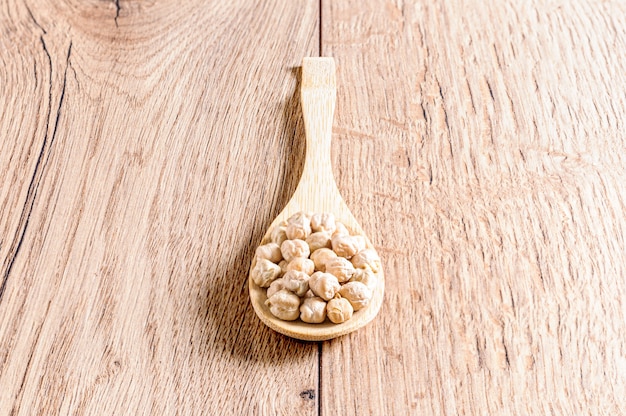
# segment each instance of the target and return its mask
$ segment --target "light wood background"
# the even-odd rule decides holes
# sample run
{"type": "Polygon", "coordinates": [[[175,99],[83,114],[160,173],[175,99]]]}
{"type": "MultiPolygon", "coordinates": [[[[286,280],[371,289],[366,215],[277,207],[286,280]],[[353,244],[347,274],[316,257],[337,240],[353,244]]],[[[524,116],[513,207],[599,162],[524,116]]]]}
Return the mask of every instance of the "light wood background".
{"type": "Polygon", "coordinates": [[[0,10],[0,415],[282,414],[365,415],[523,415],[626,414],[626,17],[626,6],[620,1],[434,1],[188,1],[4,0],[0,10]],[[387,279],[386,298],[377,320],[356,333],[325,343],[301,343],[275,334],[258,321],[247,298],[246,276],[255,245],[293,192],[302,169],[304,140],[297,87],[301,58],[320,54],[337,59],[338,100],[334,126],[333,167],[341,193],[382,255],[387,279]]]}

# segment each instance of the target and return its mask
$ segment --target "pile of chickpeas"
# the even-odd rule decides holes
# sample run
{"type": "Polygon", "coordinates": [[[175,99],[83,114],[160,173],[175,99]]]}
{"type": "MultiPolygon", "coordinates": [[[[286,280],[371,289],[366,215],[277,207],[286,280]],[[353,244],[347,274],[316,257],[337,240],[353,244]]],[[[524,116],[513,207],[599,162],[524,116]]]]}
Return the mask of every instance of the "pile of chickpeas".
{"type": "Polygon", "coordinates": [[[267,299],[265,303],[273,315],[282,320],[291,321],[299,319],[307,323],[323,323],[326,319],[335,324],[342,323],[350,319],[355,311],[368,307],[377,283],[377,274],[381,268],[380,258],[374,249],[366,247],[366,238],[361,235],[352,235],[344,224],[336,220],[332,213],[313,213],[298,212],[271,230],[271,242],[258,247],[250,276],[256,286],[266,288],[267,299]]]}

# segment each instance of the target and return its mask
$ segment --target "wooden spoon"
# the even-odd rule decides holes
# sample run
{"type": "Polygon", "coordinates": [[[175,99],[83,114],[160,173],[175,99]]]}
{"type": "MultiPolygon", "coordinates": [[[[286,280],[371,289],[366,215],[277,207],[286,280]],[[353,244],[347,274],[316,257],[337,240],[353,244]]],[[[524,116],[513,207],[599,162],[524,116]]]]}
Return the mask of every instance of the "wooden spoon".
{"type": "MultiPolygon", "coordinates": [[[[306,142],[306,157],[304,169],[300,181],[294,194],[283,210],[272,223],[260,244],[269,243],[272,229],[294,214],[301,211],[333,213],[353,234],[366,235],[348,208],[340,194],[333,177],[330,153],[332,132],[332,124],[336,98],[335,77],[335,64],[333,58],[321,57],[317,58],[304,58],[302,66],[301,103],[305,126],[306,142]]],[[[249,293],[255,312],[264,323],[274,330],[290,337],[308,341],[315,341],[331,339],[359,329],[371,321],[377,314],[382,304],[384,288],[384,277],[382,270],[377,273],[378,282],[369,305],[365,308],[355,312],[352,318],[341,324],[335,324],[328,321],[318,324],[311,324],[300,321],[284,321],[273,316],[266,304],[266,289],[259,287],[249,277],[249,293]]],[[[366,238],[368,248],[373,248],[371,242],[366,238]]],[[[255,264],[256,258],[252,263],[251,271],[255,264]]]]}

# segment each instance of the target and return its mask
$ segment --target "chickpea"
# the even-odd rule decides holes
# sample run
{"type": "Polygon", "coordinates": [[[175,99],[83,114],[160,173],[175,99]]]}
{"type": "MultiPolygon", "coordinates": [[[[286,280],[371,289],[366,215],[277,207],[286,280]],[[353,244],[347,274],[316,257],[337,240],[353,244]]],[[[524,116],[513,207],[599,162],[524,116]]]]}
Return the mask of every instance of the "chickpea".
{"type": "Polygon", "coordinates": [[[377,285],[378,282],[376,277],[373,272],[369,269],[360,269],[355,269],[355,270],[350,279],[350,282],[360,282],[367,286],[372,292],[377,285]]]}
{"type": "Polygon", "coordinates": [[[332,246],[333,251],[339,256],[349,259],[356,254],[361,248],[362,241],[355,236],[339,235],[334,235],[331,240],[332,246]]]}
{"type": "Polygon", "coordinates": [[[311,227],[313,232],[326,232],[332,234],[336,229],[336,223],[334,215],[331,213],[317,213],[311,216],[311,227]]]}
{"type": "Polygon", "coordinates": [[[301,257],[308,258],[310,251],[308,244],[304,240],[285,240],[281,245],[281,252],[284,259],[289,262],[296,257],[301,257]]]}
{"type": "Polygon", "coordinates": [[[361,235],[355,235],[351,237],[353,237],[355,244],[357,248],[357,253],[366,249],[367,245],[367,241],[365,237],[361,235]]]}
{"type": "Polygon", "coordinates": [[[300,212],[295,214],[287,220],[287,224],[286,231],[287,238],[292,240],[297,239],[305,240],[311,233],[310,219],[305,212],[300,212]]]}
{"type": "Polygon", "coordinates": [[[311,254],[312,253],[319,249],[324,248],[331,248],[331,242],[330,235],[326,232],[323,231],[319,232],[315,232],[309,235],[306,240],[306,241],[309,246],[311,254]]]}
{"type": "Polygon", "coordinates": [[[278,264],[281,269],[281,273],[280,276],[282,276],[287,272],[287,268],[288,262],[285,260],[283,260],[278,264]]]}
{"type": "Polygon", "coordinates": [[[343,235],[347,236],[351,234],[350,233],[346,226],[342,223],[338,221],[336,223],[336,228],[332,235],[333,236],[339,235],[343,235]]]}
{"type": "Polygon", "coordinates": [[[377,253],[374,249],[366,249],[360,251],[351,258],[351,262],[355,268],[368,268],[376,273],[380,270],[381,266],[381,262],[380,258],[377,253]]]}
{"type": "Polygon", "coordinates": [[[310,223],[311,219],[314,214],[304,211],[300,211],[294,214],[286,220],[287,224],[292,223],[300,223],[305,224],[305,223],[310,225],[310,223]]]}
{"type": "Polygon", "coordinates": [[[285,289],[285,283],[284,279],[280,278],[278,278],[272,282],[268,288],[266,293],[267,297],[268,298],[272,297],[275,293],[281,290],[285,289]]]}
{"type": "Polygon", "coordinates": [[[252,270],[250,275],[252,279],[255,284],[261,287],[269,287],[272,281],[276,279],[279,275],[282,269],[277,265],[266,259],[257,259],[255,267],[252,270]]]}
{"type": "Polygon", "coordinates": [[[269,308],[271,313],[278,318],[284,320],[294,320],[298,318],[300,314],[299,312],[300,298],[296,295],[284,289],[273,294],[271,298],[267,299],[265,303],[269,308]]]}
{"type": "Polygon", "coordinates": [[[350,261],[342,257],[337,257],[327,261],[325,264],[325,272],[333,275],[337,278],[340,283],[347,282],[351,277],[354,272],[354,267],[350,261]]]}
{"type": "Polygon", "coordinates": [[[293,270],[287,272],[282,279],[284,282],[284,288],[294,293],[299,296],[304,296],[309,289],[310,276],[306,273],[299,271],[293,270]]]}
{"type": "Polygon", "coordinates": [[[327,315],[329,319],[332,322],[336,324],[342,323],[348,320],[352,317],[354,309],[348,300],[344,298],[338,297],[330,300],[327,304],[327,315]]]}
{"type": "Polygon", "coordinates": [[[303,322],[310,323],[321,323],[325,320],[326,316],[326,302],[322,298],[318,297],[309,297],[305,298],[300,308],[300,318],[303,322]]]}
{"type": "Polygon", "coordinates": [[[275,226],[270,235],[271,241],[279,245],[279,246],[287,239],[286,230],[287,223],[286,221],[282,221],[281,223],[276,226],[275,226]]]}
{"type": "Polygon", "coordinates": [[[301,257],[296,257],[291,260],[286,267],[287,272],[292,270],[299,271],[303,272],[309,275],[313,274],[314,270],[314,262],[309,259],[301,257]]]}
{"type": "Polygon", "coordinates": [[[367,306],[372,298],[372,291],[364,284],[360,282],[348,282],[342,286],[339,292],[341,296],[349,301],[355,312],[367,306]]]}
{"type": "Polygon", "coordinates": [[[255,254],[256,254],[257,258],[266,259],[274,263],[279,263],[282,259],[282,254],[279,245],[273,242],[257,247],[255,254]]]}
{"type": "Polygon", "coordinates": [[[321,248],[313,252],[310,257],[314,262],[315,270],[325,272],[325,265],[329,260],[337,257],[336,253],[330,249],[325,248],[321,248]]]}
{"type": "Polygon", "coordinates": [[[339,283],[336,277],[330,274],[321,272],[316,272],[309,278],[309,286],[315,295],[320,297],[326,300],[331,300],[340,289],[339,283]]]}

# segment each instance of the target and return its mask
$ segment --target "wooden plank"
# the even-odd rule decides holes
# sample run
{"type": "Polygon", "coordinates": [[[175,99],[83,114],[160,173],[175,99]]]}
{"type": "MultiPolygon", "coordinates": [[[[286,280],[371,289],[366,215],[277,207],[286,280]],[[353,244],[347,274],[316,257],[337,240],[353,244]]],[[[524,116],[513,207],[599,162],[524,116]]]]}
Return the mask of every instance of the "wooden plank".
{"type": "Polygon", "coordinates": [[[322,414],[518,415],[537,414],[625,414],[626,370],[625,356],[626,236],[626,139],[624,135],[626,76],[626,10],[620,2],[574,2],[564,6],[550,2],[497,1],[487,7],[481,1],[366,1],[324,2],[322,10],[322,55],[335,57],[338,64],[338,97],[334,133],[334,163],[341,192],[384,258],[387,287],[382,313],[368,328],[322,345],[322,414]]]}
{"type": "Polygon", "coordinates": [[[318,1],[252,3],[244,1],[220,2],[28,2],[10,1],[2,4],[0,49],[2,101],[0,155],[0,218],[3,291],[0,301],[0,414],[317,414],[318,347],[281,337],[262,325],[251,309],[245,283],[254,245],[293,192],[301,166],[304,143],[295,69],[306,55],[318,55],[318,1]]]}

